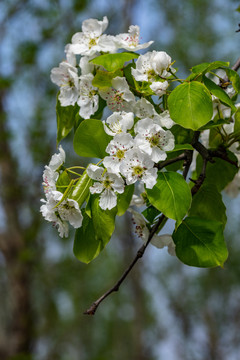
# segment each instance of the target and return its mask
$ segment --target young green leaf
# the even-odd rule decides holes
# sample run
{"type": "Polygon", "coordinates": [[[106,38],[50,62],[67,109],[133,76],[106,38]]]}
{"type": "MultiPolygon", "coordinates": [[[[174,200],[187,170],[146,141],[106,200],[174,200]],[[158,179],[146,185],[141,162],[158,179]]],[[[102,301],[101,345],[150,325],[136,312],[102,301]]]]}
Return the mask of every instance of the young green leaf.
{"type": "Polygon", "coordinates": [[[59,144],[61,140],[67,136],[74,126],[75,122],[75,117],[79,110],[79,109],[78,105],[73,106],[69,105],[71,106],[62,107],[59,100],[57,100],[56,108],[57,124],[57,145],[59,144]]]}
{"type": "Polygon", "coordinates": [[[215,61],[210,63],[208,62],[202,63],[195,66],[191,69],[193,74],[200,75],[205,74],[210,71],[214,69],[216,69],[222,67],[227,67],[229,66],[229,62],[217,61],[215,61]]]}
{"type": "Polygon", "coordinates": [[[194,82],[184,83],[178,86],[173,90],[168,99],[168,103],[170,115],[173,120],[178,124],[185,128],[196,130],[211,120],[213,112],[212,99],[210,94],[206,86],[196,81],[192,81],[194,82]]]}
{"type": "Polygon", "coordinates": [[[239,74],[235,71],[231,69],[227,68],[229,69],[224,69],[226,72],[228,79],[230,80],[235,91],[238,93],[240,92],[240,79],[239,74]]]}
{"type": "Polygon", "coordinates": [[[70,198],[71,198],[78,202],[79,206],[80,207],[84,202],[89,194],[89,188],[92,184],[92,179],[90,178],[89,177],[86,170],[85,170],[78,181],[76,183],[73,188],[70,198]]]}
{"type": "Polygon", "coordinates": [[[131,184],[133,185],[125,186],[124,193],[120,194],[118,194],[117,206],[118,210],[117,213],[118,216],[122,216],[127,210],[131,201],[134,190],[134,184],[131,184]]]}
{"type": "Polygon", "coordinates": [[[146,189],[147,196],[150,203],[167,217],[179,221],[181,221],[188,211],[190,207],[192,198],[189,186],[184,179],[183,176],[178,173],[172,172],[159,172],[156,185],[151,189],[146,189]]]}
{"type": "Polygon", "coordinates": [[[227,93],[219,86],[211,80],[208,78],[204,76],[203,79],[204,83],[210,92],[215,96],[223,103],[231,108],[234,113],[236,110],[236,108],[232,101],[229,97],[227,93]]]}
{"type": "Polygon", "coordinates": [[[73,144],[75,152],[80,156],[87,157],[91,157],[102,158],[106,156],[107,154],[105,150],[108,144],[112,138],[105,133],[103,124],[101,120],[93,119],[87,119],[82,122],[77,129],[74,138],[73,144]]]}
{"type": "Polygon", "coordinates": [[[228,253],[223,234],[223,224],[220,222],[193,217],[187,217],[173,234],[173,239],[176,245],[176,255],[182,262],[190,266],[201,267],[209,267],[222,266],[228,257],[228,253]]]}
{"type": "Polygon", "coordinates": [[[118,76],[122,77],[122,71],[118,70],[113,72],[109,72],[100,70],[97,70],[96,74],[92,81],[92,85],[101,89],[103,88],[107,88],[112,86],[112,79],[118,76]]]}
{"type": "Polygon", "coordinates": [[[124,53],[108,54],[101,55],[89,61],[92,63],[96,65],[100,65],[104,67],[107,71],[112,72],[113,72],[119,69],[122,69],[125,63],[133,59],[139,58],[139,54],[133,53],[128,53],[122,52],[124,53]]]}

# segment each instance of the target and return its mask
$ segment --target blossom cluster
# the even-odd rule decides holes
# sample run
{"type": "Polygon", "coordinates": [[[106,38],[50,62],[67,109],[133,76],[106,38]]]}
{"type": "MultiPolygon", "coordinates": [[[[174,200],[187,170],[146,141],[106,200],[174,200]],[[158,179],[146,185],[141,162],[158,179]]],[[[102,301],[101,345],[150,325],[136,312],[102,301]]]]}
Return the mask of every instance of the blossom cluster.
{"type": "Polygon", "coordinates": [[[78,203],[74,200],[70,198],[64,198],[63,193],[57,190],[56,185],[62,166],[65,161],[65,152],[60,145],[58,154],[54,154],[51,159],[49,165],[46,165],[43,174],[43,183],[46,199],[40,199],[44,203],[41,207],[40,210],[42,214],[45,219],[53,224],[58,229],[60,237],[68,237],[68,222],[75,228],[81,227],[83,217],[80,209],[78,203]]]}
{"type": "MultiPolygon", "coordinates": [[[[59,100],[62,106],[66,106],[78,104],[79,108],[79,113],[82,118],[87,119],[97,111],[99,104],[99,96],[106,100],[109,108],[113,111],[132,111],[135,103],[135,98],[126,81],[123,77],[115,77],[112,81],[112,87],[102,90],[100,90],[92,84],[96,68],[102,68],[91,63],[90,60],[104,53],[116,53],[120,48],[129,51],[137,51],[148,47],[154,42],[152,41],[142,44],[139,43],[140,35],[140,30],[138,25],[131,25],[127,33],[119,34],[115,36],[103,34],[109,24],[106,15],[102,21],[91,19],[85,20],[82,25],[82,31],[73,35],[72,42],[65,47],[66,59],[60,63],[58,67],[53,68],[51,72],[51,80],[60,87],[59,100]]],[[[175,71],[170,64],[172,64],[170,56],[163,51],[153,51],[139,56],[136,62],[136,68],[132,70],[132,75],[136,81],[144,81],[148,82],[153,94],[160,96],[166,93],[169,84],[167,80],[175,71]]]]}
{"type": "MultiPolygon", "coordinates": [[[[82,31],[73,35],[71,43],[65,46],[66,59],[51,71],[51,80],[60,87],[58,99],[62,107],[78,104],[80,117],[87,119],[93,116],[98,109],[100,97],[105,100],[107,108],[112,112],[103,122],[104,131],[112,137],[105,150],[108,155],[101,159],[98,165],[89,164],[86,170],[87,174],[92,181],[92,185],[89,189],[90,194],[99,194],[99,207],[104,210],[110,210],[117,206],[118,195],[124,193],[126,185],[140,183],[151,190],[157,182],[157,164],[167,158],[167,151],[173,150],[175,145],[174,137],[170,129],[174,124],[167,110],[163,111],[152,101],[151,95],[155,95],[158,99],[165,94],[169,85],[168,79],[176,71],[172,67],[172,61],[169,55],[163,51],[150,51],[138,57],[135,64],[131,69],[131,74],[135,82],[144,82],[148,84],[150,97],[139,95],[132,91],[126,78],[118,75],[112,78],[111,86],[99,88],[93,85],[93,80],[97,70],[106,71],[102,66],[92,64],[91,60],[103,54],[115,54],[120,48],[131,52],[148,48],[154,41],[139,44],[140,34],[140,28],[135,25],[130,26],[128,33],[119,34],[115,36],[103,34],[109,24],[106,16],[102,21],[91,19],[85,20],[82,25],[82,31]]],[[[42,200],[41,212],[45,219],[56,225],[61,237],[68,235],[68,221],[75,229],[82,226],[83,217],[78,203],[73,199],[69,198],[71,191],[65,195],[57,189],[56,184],[65,159],[65,153],[60,146],[59,154],[55,154],[44,171],[43,182],[46,200],[42,200]]],[[[157,242],[159,248],[169,243],[157,242]]]]}

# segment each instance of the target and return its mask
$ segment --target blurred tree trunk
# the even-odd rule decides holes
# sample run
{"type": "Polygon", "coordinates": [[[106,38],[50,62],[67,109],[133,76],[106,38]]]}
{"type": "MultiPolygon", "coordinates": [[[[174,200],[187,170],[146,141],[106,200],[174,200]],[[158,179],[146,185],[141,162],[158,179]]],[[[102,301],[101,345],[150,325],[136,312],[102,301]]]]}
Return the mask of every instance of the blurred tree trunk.
{"type": "Polygon", "coordinates": [[[2,342],[0,338],[0,359],[4,360],[11,356],[22,353],[27,354],[31,352],[32,336],[32,323],[31,310],[30,287],[31,264],[28,260],[24,260],[24,253],[26,253],[28,246],[25,237],[24,230],[21,226],[19,220],[19,210],[24,197],[22,186],[27,186],[27,184],[21,186],[18,179],[18,166],[11,152],[9,141],[9,136],[6,124],[6,118],[3,107],[4,91],[0,91],[0,162],[1,184],[1,196],[5,219],[5,227],[4,232],[0,234],[0,248],[5,258],[8,281],[8,293],[9,313],[5,326],[5,331],[6,335],[2,342]]]}

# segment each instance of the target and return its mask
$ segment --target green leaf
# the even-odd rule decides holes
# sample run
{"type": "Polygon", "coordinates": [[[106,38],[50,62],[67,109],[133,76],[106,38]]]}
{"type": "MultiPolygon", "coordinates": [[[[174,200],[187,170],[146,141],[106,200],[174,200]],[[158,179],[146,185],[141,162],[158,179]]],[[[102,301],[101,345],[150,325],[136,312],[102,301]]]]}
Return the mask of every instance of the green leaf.
{"type": "Polygon", "coordinates": [[[57,191],[59,191],[63,193],[64,193],[71,181],[71,178],[69,176],[67,171],[65,169],[59,176],[56,183],[56,187],[57,191]]]}
{"type": "Polygon", "coordinates": [[[209,146],[213,148],[217,148],[222,144],[223,140],[221,135],[218,130],[219,129],[213,128],[210,129],[209,140],[209,146]]]}
{"type": "Polygon", "coordinates": [[[107,154],[105,150],[112,137],[111,137],[105,133],[103,124],[101,120],[93,119],[87,119],[82,122],[77,129],[74,138],[73,144],[75,152],[80,156],[89,157],[104,158],[107,154]]]}
{"type": "Polygon", "coordinates": [[[131,184],[133,185],[125,186],[124,193],[120,194],[118,194],[117,208],[118,208],[117,214],[118,216],[122,216],[127,210],[131,201],[133,195],[134,189],[134,184],[131,184]]]}
{"type": "Polygon", "coordinates": [[[185,128],[196,130],[211,120],[213,112],[212,99],[210,94],[207,88],[202,84],[198,82],[194,81],[189,83],[184,83],[178,86],[173,90],[168,99],[168,103],[170,115],[173,120],[185,128]]]}
{"type": "Polygon", "coordinates": [[[166,152],[169,153],[170,153],[183,150],[194,150],[194,149],[191,144],[176,144],[173,150],[169,151],[166,152]]]}
{"type": "Polygon", "coordinates": [[[89,194],[89,188],[92,184],[92,179],[90,178],[89,177],[86,170],[85,170],[78,181],[76,183],[74,186],[71,194],[70,197],[71,198],[78,202],[79,206],[81,207],[81,206],[84,202],[89,194]]]}
{"type": "Polygon", "coordinates": [[[191,142],[193,138],[194,133],[192,130],[183,128],[182,126],[176,124],[171,128],[171,132],[173,133],[175,140],[175,144],[182,144],[191,143],[191,142]]]}
{"type": "Polygon", "coordinates": [[[59,144],[61,140],[67,136],[74,126],[75,122],[75,117],[79,110],[79,108],[77,105],[73,106],[67,106],[65,107],[61,106],[60,102],[61,101],[57,100],[56,108],[57,124],[57,145],[59,144]]]}
{"type": "Polygon", "coordinates": [[[226,213],[226,208],[222,200],[222,196],[220,192],[218,192],[214,184],[203,184],[196,194],[193,198],[191,208],[189,212],[189,216],[193,217],[197,217],[208,220],[213,220],[221,222],[225,226],[227,220],[226,213]]]}
{"type": "Polygon", "coordinates": [[[117,213],[117,207],[112,208],[114,209],[108,210],[103,210],[99,205],[99,196],[97,195],[92,195],[94,196],[90,196],[90,200],[91,212],[93,223],[95,233],[95,237],[101,242],[104,248],[109,241],[111,237],[115,227],[115,217],[117,213]]]}
{"type": "Polygon", "coordinates": [[[240,134],[240,108],[238,108],[235,114],[234,119],[235,117],[234,128],[234,133],[237,135],[235,136],[239,136],[240,134]]]}
{"type": "Polygon", "coordinates": [[[133,53],[128,53],[122,52],[124,53],[108,54],[101,55],[89,61],[92,63],[96,65],[100,65],[104,67],[107,71],[112,72],[113,72],[119,69],[122,69],[125,63],[133,59],[139,58],[139,54],[133,53]]]}
{"type": "Polygon", "coordinates": [[[135,63],[129,63],[125,68],[124,66],[123,73],[124,71],[124,76],[126,77],[128,84],[134,88],[135,88],[135,80],[133,76],[132,75],[132,71],[131,73],[132,68],[135,68],[136,67],[135,63]]]}
{"type": "Polygon", "coordinates": [[[223,235],[223,227],[222,223],[215,221],[191,217],[187,217],[173,234],[173,239],[176,245],[176,255],[182,262],[188,265],[198,267],[209,267],[222,266],[228,257],[228,253],[223,235]]]}
{"type": "Polygon", "coordinates": [[[83,209],[83,220],[82,227],[78,228],[75,233],[73,252],[77,259],[84,263],[88,263],[98,256],[100,252],[104,247],[102,242],[98,238],[95,233],[93,224],[93,220],[87,216],[83,209]]]}
{"type": "Polygon", "coordinates": [[[203,79],[204,83],[210,92],[215,96],[223,103],[231,108],[234,113],[236,110],[236,108],[232,101],[229,97],[227,93],[219,86],[211,80],[208,78],[204,76],[203,79]]]}
{"type": "Polygon", "coordinates": [[[150,223],[151,224],[152,224],[154,220],[160,213],[160,211],[155,208],[155,207],[151,205],[152,206],[147,207],[142,213],[142,214],[150,223]]]}
{"type": "Polygon", "coordinates": [[[229,62],[217,61],[215,61],[210,63],[208,62],[202,63],[197,65],[193,67],[192,67],[191,71],[195,74],[197,75],[201,75],[206,73],[214,69],[216,69],[224,66],[228,67],[229,66],[229,62]]]}
{"type": "Polygon", "coordinates": [[[218,120],[212,120],[210,121],[205,125],[198,130],[202,130],[200,131],[204,130],[218,127],[225,124],[229,124],[229,121],[221,119],[222,118],[218,118],[218,120]]]}
{"type": "MultiPolygon", "coordinates": [[[[231,182],[238,171],[237,167],[220,158],[215,157],[214,159],[214,163],[207,162],[207,166],[206,173],[206,177],[204,181],[204,184],[214,184],[217,190],[221,191],[231,182]]],[[[202,157],[198,154],[197,160],[197,164],[196,168],[197,172],[197,177],[200,175],[202,167],[202,157]]],[[[232,152],[228,151],[227,150],[226,154],[230,160],[237,162],[237,158],[236,157],[232,152]]]]}
{"type": "Polygon", "coordinates": [[[227,75],[229,79],[232,83],[232,85],[235,91],[238,93],[240,92],[240,78],[237,72],[233,70],[228,68],[229,69],[223,69],[225,70],[227,75]]]}
{"type": "Polygon", "coordinates": [[[167,217],[179,221],[181,221],[188,211],[191,204],[192,197],[190,189],[183,176],[178,173],[172,172],[159,172],[156,185],[151,189],[146,189],[147,196],[150,203],[167,217]]]}
{"type": "Polygon", "coordinates": [[[122,77],[122,71],[119,70],[114,72],[110,72],[99,70],[97,70],[96,74],[92,81],[92,85],[101,89],[103,88],[107,88],[112,86],[112,79],[118,76],[122,77]]]}

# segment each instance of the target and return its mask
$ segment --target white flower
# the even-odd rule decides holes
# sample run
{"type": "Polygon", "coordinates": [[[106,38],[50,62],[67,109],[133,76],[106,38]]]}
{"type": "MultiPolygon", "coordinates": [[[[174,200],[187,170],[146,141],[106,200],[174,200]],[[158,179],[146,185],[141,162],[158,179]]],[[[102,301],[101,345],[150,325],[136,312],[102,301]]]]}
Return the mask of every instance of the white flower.
{"type": "Polygon", "coordinates": [[[115,136],[113,140],[111,140],[106,149],[106,152],[110,154],[110,156],[106,156],[103,161],[103,165],[108,169],[108,171],[115,173],[119,173],[120,169],[120,165],[123,160],[125,156],[126,151],[133,147],[134,143],[131,135],[127,133],[120,133],[115,136]]]}
{"type": "Polygon", "coordinates": [[[71,52],[69,48],[70,44],[67,44],[65,47],[66,58],[68,63],[75,67],[76,67],[76,65],[77,63],[75,54],[72,52],[71,52]]]}
{"type": "Polygon", "coordinates": [[[102,35],[108,25],[108,20],[106,16],[104,16],[103,20],[99,21],[96,19],[90,19],[83,21],[82,28],[82,32],[79,32],[73,35],[72,40],[72,44],[69,44],[69,51],[75,54],[82,55],[91,56],[101,51],[106,52],[114,52],[117,48],[115,44],[114,37],[105,35],[102,35]]]}
{"type": "Polygon", "coordinates": [[[112,79],[112,87],[104,90],[99,90],[99,92],[102,98],[106,100],[107,104],[108,107],[114,112],[124,111],[129,112],[133,111],[133,110],[135,103],[135,98],[133,94],[129,89],[128,83],[127,82],[125,78],[121,77],[116,77],[112,79]]]}
{"type": "Polygon", "coordinates": [[[149,156],[145,153],[141,152],[137,147],[126,152],[125,157],[121,163],[120,167],[120,171],[122,175],[126,177],[126,183],[129,185],[135,183],[138,179],[141,182],[145,183],[146,187],[151,189],[156,184],[157,174],[157,168],[153,168],[154,163],[149,156]]]}
{"type": "Polygon", "coordinates": [[[59,153],[52,156],[48,166],[51,170],[56,171],[65,161],[65,152],[60,144],[59,149],[59,153]]]}
{"type": "Polygon", "coordinates": [[[136,69],[132,68],[132,74],[137,81],[143,81],[152,82],[156,81],[156,77],[159,76],[162,78],[167,78],[172,74],[168,71],[171,69],[171,59],[169,55],[165,52],[161,51],[162,52],[152,51],[153,52],[148,52],[144,55],[140,55],[136,62],[136,69]]]}
{"type": "MultiPolygon", "coordinates": [[[[132,223],[134,227],[134,232],[145,244],[148,240],[149,236],[150,233],[143,215],[130,208],[128,210],[132,215],[132,223]]],[[[176,255],[175,250],[175,244],[173,240],[171,235],[157,235],[155,234],[151,240],[151,244],[156,247],[160,249],[166,246],[168,247],[168,253],[173,256],[176,255]]]]}
{"type": "Polygon", "coordinates": [[[122,48],[127,50],[130,51],[135,51],[149,47],[153,42],[154,41],[150,41],[148,42],[143,44],[139,44],[139,40],[140,30],[139,26],[135,25],[131,25],[129,28],[128,33],[124,33],[120,34],[115,37],[118,48],[122,48]]]}
{"type": "Polygon", "coordinates": [[[144,205],[145,205],[145,200],[141,195],[139,196],[135,194],[133,194],[132,199],[130,203],[130,206],[133,206],[140,207],[144,205]]]}
{"type": "Polygon", "coordinates": [[[175,247],[176,247],[171,235],[167,234],[162,235],[154,236],[152,240],[151,239],[151,244],[160,249],[166,246],[168,247],[168,253],[173,256],[176,256],[175,247]]]}
{"type": "Polygon", "coordinates": [[[68,237],[68,227],[67,220],[75,228],[81,227],[83,218],[78,204],[75,200],[71,199],[66,199],[61,202],[57,207],[55,206],[59,203],[63,196],[62,192],[56,191],[51,191],[46,195],[47,200],[42,199],[41,201],[45,204],[41,206],[40,211],[45,219],[53,223],[53,225],[57,227],[61,237],[68,237]]]}
{"type": "Polygon", "coordinates": [[[92,57],[84,56],[82,57],[81,58],[79,64],[81,71],[81,75],[86,75],[93,72],[94,68],[94,64],[93,64],[88,61],[92,59],[92,57]]]}
{"type": "Polygon", "coordinates": [[[78,100],[78,104],[80,108],[79,113],[82,118],[87,119],[97,111],[98,107],[98,101],[97,88],[92,85],[93,74],[89,74],[80,76],[80,90],[79,88],[80,95],[78,100]]]}
{"type": "Polygon", "coordinates": [[[158,162],[166,159],[167,156],[166,151],[173,150],[174,146],[174,137],[172,133],[168,130],[167,131],[163,130],[160,126],[154,123],[152,119],[148,118],[144,118],[146,119],[139,120],[135,126],[135,130],[138,135],[136,136],[135,141],[135,145],[141,150],[148,154],[154,162],[158,162]]]}
{"type": "Polygon", "coordinates": [[[114,112],[113,114],[108,117],[106,121],[103,121],[104,127],[105,132],[109,135],[113,136],[120,133],[124,133],[131,129],[133,127],[134,121],[134,114],[131,112],[125,113],[127,112],[114,112]]]}
{"type": "Polygon", "coordinates": [[[140,238],[141,238],[144,243],[146,243],[148,239],[149,235],[149,230],[147,226],[146,222],[142,214],[139,213],[131,208],[130,209],[129,207],[128,212],[130,212],[132,216],[132,222],[134,229],[134,233],[140,238]]]}
{"type": "Polygon", "coordinates": [[[51,81],[61,87],[60,88],[59,100],[62,106],[66,106],[73,105],[75,104],[78,98],[79,81],[78,77],[78,73],[76,68],[66,61],[64,61],[59,64],[59,67],[56,67],[51,70],[51,81]]]}
{"type": "Polygon", "coordinates": [[[110,210],[117,205],[117,197],[116,193],[124,193],[124,181],[119,175],[108,172],[104,170],[104,168],[96,166],[97,165],[90,164],[87,169],[87,173],[89,177],[96,181],[90,188],[90,192],[93,194],[98,193],[96,194],[101,194],[99,203],[100,207],[104,210],[108,209],[110,210]]]}
{"type": "Polygon", "coordinates": [[[166,91],[169,85],[168,81],[164,80],[166,81],[160,82],[161,81],[153,82],[150,86],[150,87],[155,94],[159,96],[161,96],[166,93],[166,91]]]}
{"type": "Polygon", "coordinates": [[[135,113],[137,117],[141,119],[148,118],[152,119],[155,123],[159,125],[168,129],[172,127],[174,124],[173,120],[170,118],[169,111],[167,110],[160,114],[157,113],[154,107],[149,101],[144,98],[141,98],[140,100],[136,102],[135,109],[135,113]]]}
{"type": "Polygon", "coordinates": [[[57,171],[61,165],[65,162],[65,152],[61,146],[60,144],[59,148],[59,152],[58,154],[54,154],[51,158],[49,165],[46,165],[43,174],[43,183],[45,195],[49,193],[49,191],[56,190],[56,182],[59,176],[59,174],[57,171]]]}

